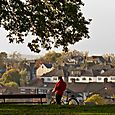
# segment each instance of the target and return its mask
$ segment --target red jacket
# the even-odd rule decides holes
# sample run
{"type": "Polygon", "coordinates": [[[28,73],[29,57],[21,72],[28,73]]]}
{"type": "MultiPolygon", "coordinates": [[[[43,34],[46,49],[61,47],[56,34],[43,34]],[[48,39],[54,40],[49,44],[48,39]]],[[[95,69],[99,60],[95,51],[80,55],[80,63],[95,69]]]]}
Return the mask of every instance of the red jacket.
{"type": "Polygon", "coordinates": [[[60,81],[56,83],[54,89],[55,93],[62,96],[64,91],[66,88],[66,83],[62,80],[58,80],[60,81]]]}

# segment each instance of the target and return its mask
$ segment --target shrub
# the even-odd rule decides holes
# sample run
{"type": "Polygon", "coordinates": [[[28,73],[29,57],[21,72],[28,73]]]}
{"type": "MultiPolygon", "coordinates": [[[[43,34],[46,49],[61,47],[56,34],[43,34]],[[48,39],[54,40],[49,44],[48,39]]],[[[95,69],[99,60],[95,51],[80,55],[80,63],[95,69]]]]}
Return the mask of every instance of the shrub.
{"type": "Polygon", "coordinates": [[[115,98],[115,94],[111,97],[115,98]]]}
{"type": "Polygon", "coordinates": [[[18,88],[18,84],[15,82],[8,82],[10,83],[5,83],[5,86],[11,87],[18,88]]]}
{"type": "Polygon", "coordinates": [[[106,100],[98,94],[93,94],[93,95],[86,99],[85,103],[93,103],[97,105],[102,105],[106,104],[106,100]]]}

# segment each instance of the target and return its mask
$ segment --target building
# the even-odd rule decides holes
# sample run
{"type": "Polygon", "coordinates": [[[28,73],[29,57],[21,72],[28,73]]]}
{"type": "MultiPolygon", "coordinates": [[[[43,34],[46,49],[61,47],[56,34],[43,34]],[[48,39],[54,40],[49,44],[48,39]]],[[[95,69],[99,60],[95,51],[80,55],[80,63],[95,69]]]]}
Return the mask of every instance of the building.
{"type": "Polygon", "coordinates": [[[39,68],[36,69],[36,76],[37,78],[43,75],[44,74],[49,72],[53,70],[53,68],[52,64],[48,64],[42,63],[44,64],[41,64],[39,68]]]}

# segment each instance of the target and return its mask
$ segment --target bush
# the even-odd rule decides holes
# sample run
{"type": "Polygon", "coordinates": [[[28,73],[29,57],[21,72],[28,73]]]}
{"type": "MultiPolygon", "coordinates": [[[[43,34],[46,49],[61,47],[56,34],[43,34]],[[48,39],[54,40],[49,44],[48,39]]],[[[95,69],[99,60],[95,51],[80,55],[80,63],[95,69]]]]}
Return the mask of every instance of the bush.
{"type": "Polygon", "coordinates": [[[9,87],[13,87],[18,89],[18,84],[15,82],[8,82],[10,83],[5,83],[5,86],[9,87]]]}
{"type": "Polygon", "coordinates": [[[106,100],[98,94],[93,94],[93,95],[86,99],[85,103],[93,103],[97,105],[102,105],[106,104],[106,100]]]}
{"type": "Polygon", "coordinates": [[[115,94],[111,97],[115,98],[115,94]]]}

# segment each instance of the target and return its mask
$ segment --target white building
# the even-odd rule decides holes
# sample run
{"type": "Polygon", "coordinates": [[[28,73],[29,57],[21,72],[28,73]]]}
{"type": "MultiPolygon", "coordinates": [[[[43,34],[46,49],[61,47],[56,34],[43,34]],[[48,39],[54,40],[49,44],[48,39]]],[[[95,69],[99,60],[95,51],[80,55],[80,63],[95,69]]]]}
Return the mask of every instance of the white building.
{"type": "MultiPolygon", "coordinates": [[[[89,76],[90,77],[86,76],[76,77],[69,76],[68,79],[68,83],[71,83],[72,81],[72,79],[74,79],[76,83],[86,83],[95,82],[100,83],[104,82],[105,78],[106,80],[107,78],[108,82],[115,82],[115,76],[108,76],[110,77],[106,76],[99,76],[95,77],[89,76]]],[[[58,80],[58,76],[54,76],[50,77],[40,77],[43,78],[45,83],[47,82],[48,83],[56,83],[58,80]]],[[[64,79],[64,78],[63,77],[63,79],[64,79]]]]}
{"type": "Polygon", "coordinates": [[[36,77],[38,77],[42,76],[42,75],[47,73],[51,71],[52,69],[53,71],[53,67],[52,64],[41,64],[40,66],[36,71],[36,77]]]}

